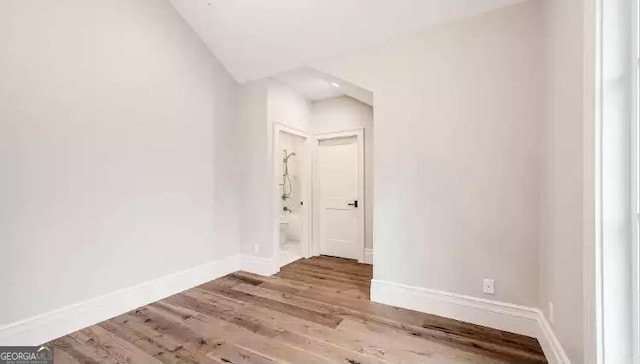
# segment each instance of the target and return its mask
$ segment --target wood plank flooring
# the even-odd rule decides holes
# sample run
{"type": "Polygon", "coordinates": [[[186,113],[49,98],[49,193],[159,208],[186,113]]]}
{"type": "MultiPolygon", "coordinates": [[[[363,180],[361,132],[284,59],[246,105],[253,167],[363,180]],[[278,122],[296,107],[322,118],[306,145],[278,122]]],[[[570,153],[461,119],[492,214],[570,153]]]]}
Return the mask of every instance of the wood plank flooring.
{"type": "Polygon", "coordinates": [[[56,364],[69,363],[349,363],[546,363],[539,345],[535,339],[448,319],[370,302],[368,296],[373,267],[348,260],[322,256],[297,261],[285,267],[275,277],[264,277],[243,272],[237,272],[53,341],[56,364]]]}

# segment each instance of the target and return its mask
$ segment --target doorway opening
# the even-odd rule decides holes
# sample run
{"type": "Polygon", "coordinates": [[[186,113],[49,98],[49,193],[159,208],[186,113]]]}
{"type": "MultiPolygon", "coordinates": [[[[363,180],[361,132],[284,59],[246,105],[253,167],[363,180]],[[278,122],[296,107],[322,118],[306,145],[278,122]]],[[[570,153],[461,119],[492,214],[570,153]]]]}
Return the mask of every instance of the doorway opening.
{"type": "Polygon", "coordinates": [[[277,146],[274,154],[277,184],[278,232],[279,266],[286,265],[301,258],[309,256],[309,208],[310,170],[309,166],[310,156],[307,143],[308,137],[304,132],[295,130],[282,125],[277,125],[277,146]]]}
{"type": "Polygon", "coordinates": [[[274,135],[271,152],[273,164],[273,244],[278,269],[299,259],[322,255],[351,260],[350,264],[359,263],[373,264],[373,105],[373,94],[369,91],[309,68],[290,71],[266,80],[268,121],[274,135]]]}

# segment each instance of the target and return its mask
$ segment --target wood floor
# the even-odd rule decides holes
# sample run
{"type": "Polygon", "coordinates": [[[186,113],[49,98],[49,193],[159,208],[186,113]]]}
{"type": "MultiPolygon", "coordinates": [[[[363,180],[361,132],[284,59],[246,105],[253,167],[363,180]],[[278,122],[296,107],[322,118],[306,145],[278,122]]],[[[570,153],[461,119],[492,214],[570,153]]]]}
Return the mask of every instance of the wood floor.
{"type": "Polygon", "coordinates": [[[537,363],[546,362],[538,343],[535,339],[429,315],[369,302],[369,291],[372,266],[332,257],[316,257],[297,261],[287,266],[275,277],[264,277],[242,272],[232,274],[53,341],[56,364],[67,363],[270,363],[277,362],[300,363],[537,363]]]}

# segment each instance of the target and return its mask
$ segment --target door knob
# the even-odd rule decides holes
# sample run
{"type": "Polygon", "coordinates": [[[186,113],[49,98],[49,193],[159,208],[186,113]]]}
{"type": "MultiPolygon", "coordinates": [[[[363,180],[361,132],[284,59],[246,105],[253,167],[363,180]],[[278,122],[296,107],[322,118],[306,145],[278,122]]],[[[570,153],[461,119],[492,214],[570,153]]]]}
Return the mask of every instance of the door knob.
{"type": "Polygon", "coordinates": [[[347,204],[350,206],[355,206],[353,207],[358,208],[358,200],[354,200],[354,202],[352,203],[347,204]]]}

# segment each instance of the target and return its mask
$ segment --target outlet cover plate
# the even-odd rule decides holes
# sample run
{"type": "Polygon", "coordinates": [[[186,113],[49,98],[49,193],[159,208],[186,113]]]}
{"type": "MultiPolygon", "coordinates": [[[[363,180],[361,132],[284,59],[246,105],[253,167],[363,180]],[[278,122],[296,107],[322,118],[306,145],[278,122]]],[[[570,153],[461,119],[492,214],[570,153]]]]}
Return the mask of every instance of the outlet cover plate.
{"type": "Polygon", "coordinates": [[[490,279],[486,278],[484,279],[483,280],[483,292],[487,294],[494,294],[495,292],[495,283],[494,279],[490,279]]]}

